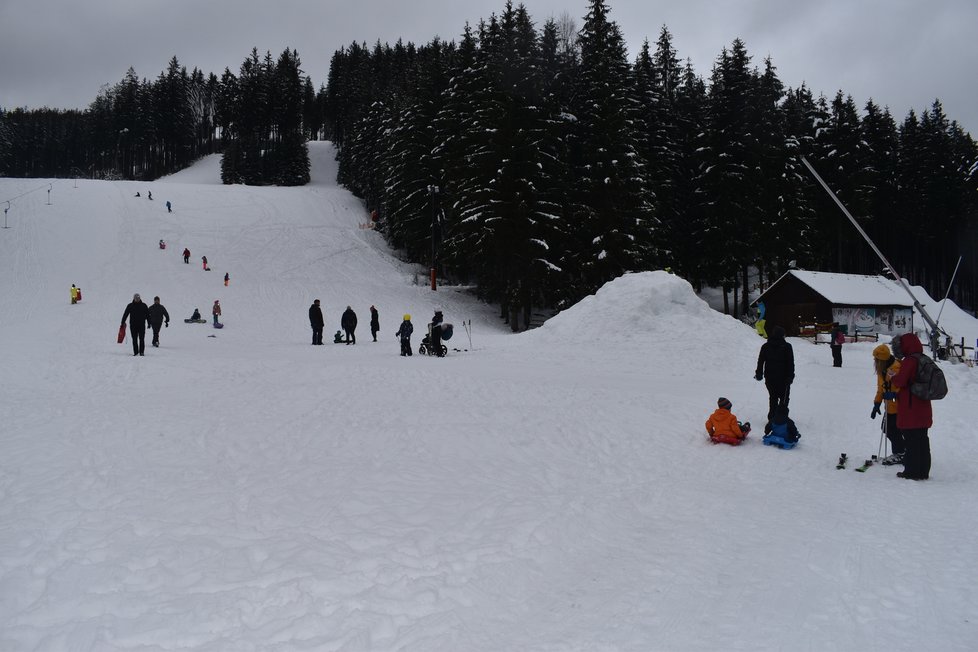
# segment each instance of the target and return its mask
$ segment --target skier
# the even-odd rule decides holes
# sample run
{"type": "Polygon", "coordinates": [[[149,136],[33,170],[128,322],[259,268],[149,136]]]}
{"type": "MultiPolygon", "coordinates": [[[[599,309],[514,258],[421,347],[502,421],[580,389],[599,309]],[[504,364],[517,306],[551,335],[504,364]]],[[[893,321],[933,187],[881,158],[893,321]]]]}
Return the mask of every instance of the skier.
{"type": "Polygon", "coordinates": [[[793,351],[791,345],[785,341],[785,330],[780,326],[775,326],[770,334],[768,339],[760,348],[755,375],[757,381],[764,380],[769,394],[769,402],[768,421],[773,416],[775,408],[781,405],[788,407],[790,392],[790,387],[793,382],[795,373],[793,351]]]}
{"type": "Polygon", "coordinates": [[[931,401],[913,395],[909,388],[916,378],[919,362],[914,355],[923,353],[923,347],[917,336],[910,332],[894,338],[893,345],[894,354],[901,358],[901,365],[898,372],[891,367],[887,372],[887,377],[896,392],[897,406],[897,424],[904,438],[905,448],[903,462],[905,470],[896,474],[901,478],[917,480],[928,480],[931,463],[928,430],[932,425],[933,419],[931,401]]]}
{"type": "Polygon", "coordinates": [[[374,342],[377,342],[377,334],[379,331],[379,313],[373,304],[370,308],[371,317],[370,324],[371,331],[374,342]]]}
{"type": "Polygon", "coordinates": [[[189,261],[191,254],[190,250],[186,247],[183,253],[183,256],[185,264],[189,264],[189,261]]]}
{"type": "Polygon", "coordinates": [[[123,315],[121,324],[124,328],[127,318],[130,320],[129,325],[134,351],[134,356],[144,356],[145,334],[146,325],[149,319],[149,311],[147,306],[141,300],[140,294],[135,293],[131,303],[127,305],[123,315]]]}
{"type": "Polygon", "coordinates": [[[411,344],[410,340],[413,333],[413,325],[410,320],[410,314],[404,314],[402,323],[394,335],[400,339],[401,351],[401,356],[412,356],[411,344]]]}
{"type": "Polygon", "coordinates": [[[838,322],[834,322],[832,326],[831,335],[831,343],[830,343],[833,360],[833,367],[842,367],[842,346],[845,341],[845,336],[838,322]]]}
{"type": "Polygon", "coordinates": [[[881,344],[874,348],[872,353],[876,375],[876,381],[877,389],[871,414],[872,419],[881,414],[881,406],[885,400],[885,415],[881,423],[881,427],[890,443],[892,454],[882,460],[882,464],[889,465],[902,463],[905,451],[905,443],[902,433],[897,425],[897,411],[896,388],[893,387],[887,374],[891,369],[898,373],[902,364],[894,357],[886,344],[881,344]]]}
{"type": "Polygon", "coordinates": [[[312,345],[323,345],[322,341],[324,325],[324,319],[320,304],[320,300],[316,299],[310,307],[309,312],[309,318],[312,331],[312,345]]]}
{"type": "Polygon", "coordinates": [[[219,323],[219,318],[222,314],[221,307],[219,303],[219,300],[215,300],[212,308],[213,322],[216,327],[219,323]]]}
{"type": "Polygon", "coordinates": [[[710,416],[705,424],[706,431],[713,443],[724,443],[732,445],[739,445],[746,437],[750,430],[750,422],[740,423],[730,410],[732,406],[732,402],[721,396],[717,401],[717,408],[710,416]]]}
{"type": "Polygon", "coordinates": [[[348,305],[341,318],[341,324],[346,336],[346,343],[347,345],[356,343],[355,334],[355,329],[357,325],[357,316],[350,306],[348,305]]]}
{"type": "Polygon", "coordinates": [[[166,309],[160,302],[160,298],[155,295],[153,305],[148,308],[149,318],[148,320],[153,332],[152,346],[159,348],[159,333],[165,319],[165,327],[168,327],[170,318],[166,309]]]}

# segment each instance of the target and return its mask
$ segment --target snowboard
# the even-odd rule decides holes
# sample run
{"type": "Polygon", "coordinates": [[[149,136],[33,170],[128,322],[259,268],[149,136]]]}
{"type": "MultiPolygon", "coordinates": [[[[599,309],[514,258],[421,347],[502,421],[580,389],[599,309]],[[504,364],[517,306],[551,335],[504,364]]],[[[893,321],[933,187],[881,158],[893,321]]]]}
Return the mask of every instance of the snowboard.
{"type": "Polygon", "coordinates": [[[121,344],[124,342],[126,334],[126,325],[122,324],[119,329],[117,339],[117,343],[121,344]]]}
{"type": "Polygon", "coordinates": [[[203,319],[188,319],[184,319],[185,324],[186,323],[207,323],[207,320],[203,319]]]}

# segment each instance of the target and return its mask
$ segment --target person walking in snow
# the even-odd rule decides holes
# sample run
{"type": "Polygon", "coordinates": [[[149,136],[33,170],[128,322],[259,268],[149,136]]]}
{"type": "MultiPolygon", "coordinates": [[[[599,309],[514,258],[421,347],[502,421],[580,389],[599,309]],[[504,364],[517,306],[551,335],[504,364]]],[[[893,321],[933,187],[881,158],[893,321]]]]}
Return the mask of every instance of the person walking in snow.
{"type": "Polygon", "coordinates": [[[78,290],[73,283],[70,290],[70,299],[72,305],[77,304],[78,300],[78,290]]]}
{"type": "Polygon", "coordinates": [[[309,308],[309,319],[312,331],[312,345],[323,345],[324,317],[320,305],[320,300],[317,298],[309,308]]]}
{"type": "Polygon", "coordinates": [[[341,318],[341,326],[345,333],[347,345],[356,344],[355,329],[357,325],[357,317],[351,306],[348,305],[341,318]]]}
{"type": "Polygon", "coordinates": [[[933,424],[932,402],[912,394],[910,387],[916,377],[920,359],[915,356],[923,353],[923,347],[917,336],[911,332],[893,338],[893,353],[902,361],[899,370],[895,370],[891,367],[887,372],[887,376],[896,393],[897,405],[897,424],[904,438],[905,450],[903,459],[904,471],[896,473],[898,477],[916,480],[928,480],[931,463],[928,430],[933,424]]]}
{"type": "Polygon", "coordinates": [[[892,454],[882,460],[882,464],[889,465],[902,463],[905,451],[905,444],[902,432],[897,424],[897,413],[898,409],[896,397],[897,390],[893,387],[890,379],[887,374],[891,369],[898,374],[902,363],[893,356],[889,347],[885,344],[881,344],[874,348],[872,353],[876,378],[877,389],[871,414],[872,419],[881,414],[881,408],[885,401],[885,414],[881,423],[881,427],[890,444],[892,454]]]}
{"type": "Polygon", "coordinates": [[[189,248],[185,248],[184,253],[183,251],[183,256],[185,264],[189,264],[189,260],[191,256],[191,252],[190,252],[189,248]]]}
{"type": "Polygon", "coordinates": [[[152,200],[153,199],[151,191],[148,191],[148,200],[152,200]]]}
{"type": "Polygon", "coordinates": [[[222,314],[221,307],[219,303],[219,300],[215,300],[212,309],[213,322],[215,326],[219,323],[219,318],[222,314]]]}
{"type": "Polygon", "coordinates": [[[767,418],[770,422],[776,407],[781,406],[788,407],[790,392],[790,387],[793,382],[795,373],[793,350],[790,344],[786,342],[784,328],[780,326],[775,326],[770,334],[768,339],[760,348],[755,375],[757,381],[764,381],[769,394],[769,409],[767,418]]]}
{"type": "Polygon", "coordinates": [[[402,323],[394,335],[400,339],[401,351],[401,356],[412,356],[411,343],[411,337],[413,333],[413,325],[410,320],[411,319],[410,314],[404,314],[402,323]]]}
{"type": "Polygon", "coordinates": [[[209,271],[208,264],[208,262],[206,256],[202,256],[202,266],[204,271],[209,271]]]}
{"type": "Polygon", "coordinates": [[[133,345],[134,356],[143,356],[144,354],[146,325],[149,320],[149,311],[147,306],[141,300],[140,294],[135,293],[131,303],[127,305],[123,315],[121,325],[125,326],[127,318],[129,321],[129,327],[133,345]]]}
{"type": "Polygon", "coordinates": [[[379,331],[380,327],[379,322],[379,313],[375,307],[371,304],[370,309],[371,318],[370,323],[370,327],[374,343],[377,342],[377,335],[379,331]]]}
{"type": "Polygon", "coordinates": [[[834,367],[842,367],[842,347],[845,341],[845,336],[838,322],[834,322],[832,326],[831,335],[830,333],[831,340],[830,344],[834,367]]]}
{"type": "Polygon", "coordinates": [[[229,283],[229,273],[225,272],[227,273],[224,276],[224,283],[225,287],[228,287],[229,283]]]}
{"type": "Polygon", "coordinates": [[[165,326],[168,328],[170,318],[166,309],[160,302],[160,298],[155,295],[153,304],[148,308],[149,316],[148,320],[153,332],[152,346],[159,348],[159,332],[165,321],[165,326]]]}
{"type": "Polygon", "coordinates": [[[166,206],[168,213],[171,213],[172,211],[171,201],[170,203],[169,199],[166,203],[166,206]]]}
{"type": "Polygon", "coordinates": [[[717,407],[705,423],[707,433],[713,443],[725,443],[738,446],[750,431],[750,422],[740,423],[731,411],[732,402],[721,396],[717,401],[717,407]]]}

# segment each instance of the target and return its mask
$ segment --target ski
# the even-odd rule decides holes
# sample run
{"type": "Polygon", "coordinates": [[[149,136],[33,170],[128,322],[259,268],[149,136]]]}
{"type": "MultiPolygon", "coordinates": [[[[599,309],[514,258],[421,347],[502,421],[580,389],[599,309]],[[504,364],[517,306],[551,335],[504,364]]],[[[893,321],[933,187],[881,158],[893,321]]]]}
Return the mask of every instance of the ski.
{"type": "Polygon", "coordinates": [[[847,456],[844,452],[840,456],[836,469],[845,469],[847,461],[848,461],[847,456]]]}
{"type": "Polygon", "coordinates": [[[855,471],[860,472],[864,472],[874,464],[877,456],[874,456],[870,459],[865,460],[862,466],[856,468],[855,471]]]}

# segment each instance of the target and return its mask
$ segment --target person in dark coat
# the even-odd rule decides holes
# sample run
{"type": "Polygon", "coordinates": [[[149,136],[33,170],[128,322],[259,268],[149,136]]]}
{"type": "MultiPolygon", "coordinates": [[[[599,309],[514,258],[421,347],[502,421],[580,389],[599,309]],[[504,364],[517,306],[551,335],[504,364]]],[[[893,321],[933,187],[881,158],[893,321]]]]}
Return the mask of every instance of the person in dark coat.
{"type": "Polygon", "coordinates": [[[131,303],[127,305],[122,318],[122,325],[125,326],[126,320],[129,319],[129,325],[134,351],[134,356],[144,356],[145,334],[146,325],[149,319],[149,311],[147,306],[141,300],[140,294],[135,293],[131,303]]]}
{"type": "Polygon", "coordinates": [[[429,326],[430,339],[432,347],[431,350],[434,351],[437,356],[442,357],[441,348],[441,337],[442,331],[443,315],[441,310],[436,310],[429,326]]]}
{"type": "Polygon", "coordinates": [[[183,256],[185,264],[189,264],[189,260],[191,255],[189,248],[185,248],[183,254],[183,256]]]}
{"type": "Polygon", "coordinates": [[[842,347],[845,340],[845,336],[838,322],[834,322],[830,335],[831,339],[830,344],[833,360],[833,367],[842,367],[842,347]]]}
{"type": "Polygon", "coordinates": [[[346,343],[347,345],[356,343],[355,334],[355,329],[357,325],[357,317],[351,306],[348,305],[341,318],[341,324],[346,336],[346,343]]]}
{"type": "Polygon", "coordinates": [[[754,378],[759,381],[764,380],[769,394],[769,403],[768,422],[775,413],[775,408],[781,406],[788,408],[790,392],[790,387],[793,382],[795,373],[793,351],[791,345],[785,341],[785,330],[780,326],[775,326],[769,336],[768,340],[761,346],[754,378]]]}
{"type": "Polygon", "coordinates": [[[160,302],[160,298],[156,295],[153,305],[149,306],[148,311],[149,315],[148,320],[153,332],[152,346],[159,348],[159,332],[165,321],[165,326],[168,328],[170,318],[166,309],[160,302]]]}
{"type": "Polygon", "coordinates": [[[907,333],[894,338],[893,343],[893,353],[902,360],[898,372],[891,367],[887,373],[891,386],[896,389],[897,413],[897,425],[904,438],[905,450],[903,459],[904,471],[897,473],[898,477],[916,480],[925,480],[929,478],[931,459],[928,430],[933,424],[932,402],[914,395],[909,389],[917,374],[919,362],[915,354],[923,354],[923,348],[919,339],[914,333],[907,333]]]}
{"type": "Polygon", "coordinates": [[[315,299],[309,310],[309,318],[312,331],[312,345],[322,345],[323,341],[324,319],[320,304],[320,299],[315,299]]]}
{"type": "Polygon", "coordinates": [[[380,328],[379,323],[379,313],[373,304],[370,308],[371,317],[370,324],[371,331],[374,342],[377,342],[377,334],[380,328]]]}

